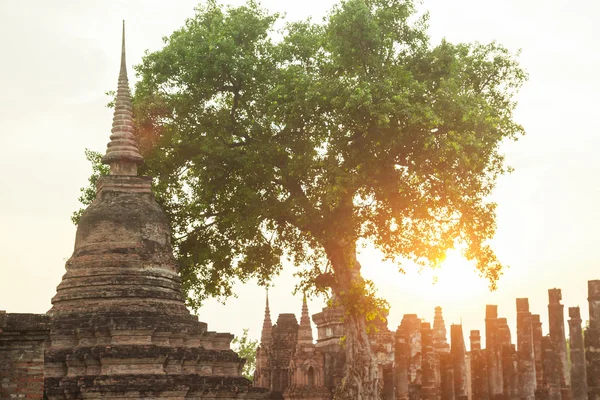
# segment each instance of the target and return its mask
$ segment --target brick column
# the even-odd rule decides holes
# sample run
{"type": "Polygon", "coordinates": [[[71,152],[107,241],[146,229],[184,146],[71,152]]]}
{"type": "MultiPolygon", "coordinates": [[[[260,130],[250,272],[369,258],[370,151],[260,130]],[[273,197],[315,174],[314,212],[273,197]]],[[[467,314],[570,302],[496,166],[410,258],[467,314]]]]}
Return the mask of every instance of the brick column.
{"type": "Polygon", "coordinates": [[[563,400],[561,394],[561,378],[562,366],[560,358],[555,349],[555,347],[549,335],[542,337],[543,358],[545,383],[545,388],[547,392],[547,400],[563,400]]]}
{"type": "Polygon", "coordinates": [[[489,392],[490,398],[494,399],[503,394],[503,378],[502,371],[501,348],[499,340],[497,309],[497,305],[486,305],[486,317],[485,321],[486,333],[486,348],[487,368],[489,392]]]}
{"type": "Polygon", "coordinates": [[[452,365],[454,377],[454,386],[455,396],[457,399],[461,396],[467,396],[466,358],[466,353],[462,325],[457,325],[453,324],[450,328],[451,340],[451,345],[452,365]]]}
{"type": "Polygon", "coordinates": [[[580,311],[579,307],[570,307],[568,310],[570,319],[569,320],[570,355],[571,365],[571,382],[572,400],[587,400],[588,396],[587,381],[585,365],[584,343],[583,342],[582,321],[580,315],[580,311]]]}
{"type": "Polygon", "coordinates": [[[502,399],[519,400],[518,376],[517,355],[515,345],[508,343],[502,343],[502,358],[503,380],[503,384],[504,388],[502,397],[497,397],[497,399],[502,399]]]}
{"type": "Polygon", "coordinates": [[[597,349],[600,349],[600,280],[592,280],[588,282],[589,321],[589,326],[585,332],[585,354],[586,360],[588,395],[589,400],[600,400],[600,351],[597,349]]]}
{"type": "Polygon", "coordinates": [[[455,400],[454,373],[453,367],[453,363],[452,354],[443,353],[438,355],[440,362],[441,383],[440,388],[441,400],[455,400]]]}
{"type": "Polygon", "coordinates": [[[549,331],[551,342],[555,349],[554,351],[559,359],[560,365],[560,377],[561,387],[564,388],[569,387],[569,383],[570,377],[568,361],[566,345],[565,325],[564,316],[564,306],[559,302],[562,300],[561,289],[548,289],[549,299],[548,309],[549,313],[549,331]]]}
{"type": "Polygon", "coordinates": [[[421,385],[421,377],[419,373],[422,367],[422,351],[421,328],[421,321],[416,314],[405,314],[400,325],[404,327],[407,340],[408,352],[408,381],[409,385],[421,385]]]}
{"type": "Polygon", "coordinates": [[[436,365],[436,354],[433,347],[433,342],[432,331],[430,323],[421,323],[421,330],[422,352],[422,371],[421,394],[421,400],[438,400],[438,389],[436,379],[436,373],[435,369],[436,365]]]}
{"type": "Polygon", "coordinates": [[[405,327],[401,324],[396,331],[395,340],[395,394],[396,400],[406,400],[409,398],[408,379],[408,369],[409,349],[407,335],[405,327]]]}
{"type": "Polygon", "coordinates": [[[487,370],[487,363],[485,351],[481,349],[481,339],[479,330],[472,330],[470,333],[470,346],[471,350],[470,354],[471,368],[471,391],[473,400],[489,400],[489,392],[487,370]]]}
{"type": "Polygon", "coordinates": [[[518,399],[517,364],[515,347],[512,343],[510,329],[506,318],[498,318],[498,345],[500,346],[502,367],[503,390],[502,397],[495,397],[498,399],[518,399]]]}
{"type": "Polygon", "coordinates": [[[521,400],[535,400],[536,379],[534,346],[533,341],[532,320],[527,298],[516,298],[517,316],[517,337],[519,384],[519,395],[521,400]]]}
{"type": "Polygon", "coordinates": [[[532,314],[532,336],[534,352],[535,361],[536,383],[536,387],[540,389],[543,387],[544,378],[543,373],[542,346],[542,336],[543,338],[542,325],[540,315],[532,314]]]}

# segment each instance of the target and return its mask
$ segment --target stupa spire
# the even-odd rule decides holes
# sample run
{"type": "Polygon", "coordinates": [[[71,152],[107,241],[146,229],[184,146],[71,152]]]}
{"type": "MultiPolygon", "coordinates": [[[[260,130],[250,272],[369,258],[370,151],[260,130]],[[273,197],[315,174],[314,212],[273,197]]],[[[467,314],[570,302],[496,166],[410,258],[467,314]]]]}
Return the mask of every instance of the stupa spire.
{"type": "Polygon", "coordinates": [[[313,344],[313,339],[309,313],[308,311],[306,295],[304,293],[303,300],[302,309],[299,327],[297,343],[300,344],[313,344]]]}
{"type": "Polygon", "coordinates": [[[261,336],[261,346],[268,346],[271,340],[272,324],[270,316],[269,302],[268,293],[268,288],[266,291],[266,301],[265,314],[261,336]]]}
{"type": "Polygon", "coordinates": [[[142,163],[143,159],[140,153],[134,133],[133,111],[128,81],[126,63],[125,36],[125,23],[123,20],[122,47],[120,69],[118,80],[118,84],[111,134],[106,153],[102,159],[102,163],[110,165],[110,175],[129,175],[133,176],[137,175],[137,166],[142,163]]]}

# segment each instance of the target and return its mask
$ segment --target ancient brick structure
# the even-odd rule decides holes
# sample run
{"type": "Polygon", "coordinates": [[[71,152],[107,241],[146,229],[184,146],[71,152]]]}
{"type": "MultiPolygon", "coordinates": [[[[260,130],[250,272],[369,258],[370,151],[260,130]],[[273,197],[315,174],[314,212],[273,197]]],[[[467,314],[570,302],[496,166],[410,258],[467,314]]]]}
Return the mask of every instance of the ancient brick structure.
{"type": "Polygon", "coordinates": [[[437,380],[436,365],[437,356],[433,344],[433,334],[430,323],[424,321],[421,325],[422,364],[421,396],[421,400],[438,400],[439,385],[437,380]]]}
{"type": "MultiPolygon", "coordinates": [[[[312,319],[317,327],[317,341],[316,346],[324,355],[324,362],[325,366],[324,371],[325,386],[333,392],[335,388],[341,381],[344,375],[345,355],[344,350],[340,345],[340,339],[344,336],[343,315],[343,310],[332,305],[323,308],[321,312],[313,315],[312,319]]],[[[330,303],[335,304],[335,298],[330,303]]]]}
{"type": "Polygon", "coordinates": [[[544,380],[544,386],[541,391],[541,395],[546,397],[549,400],[562,400],[561,387],[561,382],[562,366],[560,356],[556,350],[553,342],[550,336],[546,335],[542,339],[543,358],[544,380]]]}
{"type": "Polygon", "coordinates": [[[515,400],[519,400],[519,386],[518,363],[518,359],[515,345],[510,343],[502,343],[502,360],[503,382],[503,392],[501,396],[497,396],[497,398],[515,400]]]}
{"type": "Polygon", "coordinates": [[[452,324],[450,328],[451,346],[451,353],[454,385],[455,399],[460,400],[466,396],[467,396],[468,390],[466,356],[466,352],[464,339],[462,325],[452,324]]]}
{"type": "Polygon", "coordinates": [[[291,358],[289,369],[290,383],[283,395],[286,400],[308,399],[313,400],[327,400],[331,398],[331,393],[324,385],[324,361],[323,354],[318,350],[313,342],[312,330],[306,300],[304,296],[301,315],[294,352],[291,358]]]}
{"type": "MultiPolygon", "coordinates": [[[[283,395],[290,385],[291,381],[290,366],[301,368],[302,362],[308,360],[307,355],[310,349],[304,352],[300,348],[296,362],[292,363],[299,337],[299,325],[294,314],[288,313],[279,314],[276,324],[271,325],[270,313],[267,294],[265,314],[261,336],[261,342],[257,350],[256,359],[256,366],[253,383],[255,387],[268,389],[273,399],[283,399],[283,395]]],[[[313,377],[323,386],[324,381],[323,368],[313,369],[313,377]]],[[[321,354],[311,363],[323,363],[321,354]]],[[[307,341],[312,341],[312,332],[310,339],[302,338],[301,343],[303,344],[307,341]]],[[[298,386],[302,386],[304,381],[297,381],[298,386]]]]}
{"type": "Polygon", "coordinates": [[[483,400],[490,400],[489,392],[487,364],[487,357],[484,350],[481,347],[481,338],[479,330],[472,330],[470,333],[470,341],[471,381],[471,387],[472,399],[483,400]]]}
{"type": "MultiPolygon", "coordinates": [[[[329,398],[343,377],[345,365],[345,357],[341,339],[344,335],[343,312],[339,306],[335,306],[335,299],[332,299],[331,304],[313,316],[318,335],[316,344],[314,345],[306,303],[304,302],[299,326],[293,314],[280,314],[276,324],[270,327],[270,312],[267,304],[260,347],[257,352],[257,365],[254,384],[258,387],[269,389],[273,398],[300,399],[310,399],[317,400],[329,398]]],[[[386,400],[396,400],[394,366],[396,358],[394,334],[387,329],[387,321],[376,321],[374,329],[369,335],[373,352],[377,360],[378,372],[381,380],[382,398],[386,400]]]]}
{"type": "Polygon", "coordinates": [[[394,370],[395,392],[395,398],[399,400],[403,400],[411,398],[419,398],[420,396],[422,371],[421,370],[422,359],[421,326],[421,321],[416,314],[405,314],[395,334],[395,351],[394,370]]]}
{"type": "Polygon", "coordinates": [[[549,334],[544,336],[542,340],[544,377],[544,389],[548,390],[548,400],[561,400],[562,396],[561,385],[562,381],[561,377],[562,371],[562,366],[560,356],[549,334]]]}
{"type": "Polygon", "coordinates": [[[293,313],[283,313],[278,316],[277,323],[273,326],[272,331],[271,356],[269,362],[270,365],[271,385],[269,389],[273,392],[282,394],[287,388],[289,384],[289,369],[295,346],[297,339],[299,325],[293,313]]]}
{"type": "Polygon", "coordinates": [[[487,369],[489,393],[490,399],[500,398],[503,393],[503,388],[504,384],[503,379],[502,369],[501,346],[499,324],[497,310],[497,305],[486,305],[486,317],[485,321],[486,337],[486,347],[487,369]]]}
{"type": "Polygon", "coordinates": [[[405,314],[401,323],[401,325],[405,327],[409,348],[408,370],[409,390],[411,385],[414,387],[413,392],[417,392],[421,386],[422,380],[422,361],[423,357],[422,350],[421,321],[416,314],[405,314]]]}
{"type": "Polygon", "coordinates": [[[571,375],[571,388],[573,400],[587,400],[588,396],[587,380],[585,364],[584,344],[583,342],[582,321],[580,315],[580,311],[579,307],[569,307],[568,311],[570,318],[568,322],[569,326],[570,354],[571,367],[570,371],[571,375]]]}
{"type": "Polygon", "coordinates": [[[396,400],[408,400],[409,396],[409,388],[408,365],[410,352],[409,341],[405,327],[401,323],[397,329],[395,335],[395,349],[394,353],[395,357],[394,363],[395,367],[394,375],[395,387],[395,396],[396,400]]]}
{"type": "Polygon", "coordinates": [[[565,325],[564,314],[564,306],[560,302],[562,299],[561,289],[548,289],[549,301],[548,307],[549,319],[549,334],[554,350],[560,361],[560,379],[562,388],[568,388],[569,384],[570,376],[568,360],[566,344],[565,325]]]}
{"type": "Polygon", "coordinates": [[[584,333],[585,351],[587,380],[588,390],[588,396],[589,400],[600,400],[600,309],[600,280],[593,280],[588,282],[589,323],[589,326],[584,333]]]}
{"type": "Polygon", "coordinates": [[[42,399],[44,392],[44,352],[47,346],[50,323],[49,316],[34,314],[10,314],[0,311],[0,399],[24,398],[31,399],[42,399]]]}
{"type": "Polygon", "coordinates": [[[508,345],[512,343],[512,338],[507,318],[497,318],[497,341],[500,346],[506,344],[508,345]]]}
{"type": "MultiPolygon", "coordinates": [[[[528,298],[516,299],[517,311],[517,348],[513,342],[507,318],[498,318],[496,305],[486,306],[486,333],[490,339],[485,350],[481,348],[481,338],[478,330],[471,331],[471,351],[466,353],[461,325],[450,325],[450,353],[441,343],[449,343],[438,335],[438,339],[434,341],[434,332],[429,323],[423,322],[414,314],[405,314],[393,336],[386,327],[386,320],[377,324],[377,333],[370,335],[371,344],[378,361],[379,371],[383,384],[383,400],[441,400],[445,399],[466,400],[524,400],[561,400],[580,399],[582,383],[586,375],[581,373],[583,362],[583,342],[575,340],[576,335],[581,336],[581,320],[577,308],[571,308],[569,325],[572,338],[572,382],[578,382],[577,387],[567,387],[562,377],[563,369],[559,347],[550,335],[542,336],[542,326],[539,316],[530,314],[528,298]],[[501,369],[497,374],[502,380],[492,396],[489,374],[491,368],[501,369]],[[489,357],[488,351],[496,352],[498,357],[489,357]]],[[[322,348],[324,381],[328,375],[341,378],[343,374],[343,353],[338,343],[343,334],[342,312],[334,307],[325,307],[322,312],[314,316],[319,335],[315,349],[322,348]],[[328,353],[334,361],[328,363],[326,359],[328,353]]],[[[585,337],[587,352],[588,382],[598,382],[596,349],[600,324],[597,319],[600,314],[600,281],[590,281],[590,326],[585,337]]],[[[435,316],[438,321],[437,330],[442,333],[441,308],[436,308],[435,316]]],[[[267,310],[263,331],[268,332],[270,328],[270,318],[267,310]]],[[[328,386],[331,392],[336,384],[328,386]]],[[[593,386],[589,390],[591,396],[594,392],[593,386]]]]}
{"type": "Polygon", "coordinates": [[[535,400],[535,391],[537,384],[536,380],[535,361],[533,338],[532,321],[531,314],[529,310],[529,303],[527,298],[516,298],[517,316],[517,335],[518,363],[519,393],[520,399],[527,400],[535,400]]]}
{"type": "Polygon", "coordinates": [[[542,323],[539,314],[532,314],[532,337],[534,352],[535,363],[536,381],[536,388],[542,388],[544,380],[543,370],[542,353],[542,336],[543,338],[542,323]]]}
{"type": "Polygon", "coordinates": [[[440,383],[440,396],[441,400],[455,400],[454,373],[452,355],[447,353],[442,353],[437,355],[440,361],[439,363],[440,367],[441,382],[440,383]]]}
{"type": "Polygon", "coordinates": [[[199,321],[185,307],[177,266],[170,244],[170,226],[166,215],[154,199],[151,188],[152,178],[137,176],[137,167],[142,161],[133,132],[132,108],[125,64],[124,36],[112,131],[103,162],[110,166],[110,174],[98,181],[96,199],[82,214],[77,230],[74,252],[66,264],[66,271],[52,301],[52,307],[45,316],[10,314],[3,316],[0,336],[2,365],[2,390],[15,391],[5,398],[83,399],[201,399],[217,397],[221,399],[256,399],[269,397],[265,390],[252,388],[249,381],[241,376],[241,369],[245,361],[230,349],[231,334],[207,332],[207,324],[199,321]]]}
{"type": "Polygon", "coordinates": [[[369,333],[369,339],[372,351],[376,358],[378,369],[378,374],[380,381],[382,392],[382,400],[394,400],[395,395],[394,380],[395,382],[394,369],[394,363],[395,359],[394,350],[394,334],[387,328],[387,314],[384,319],[377,319],[372,322],[373,326],[369,333]]]}
{"type": "Polygon", "coordinates": [[[497,343],[500,348],[502,377],[502,395],[496,395],[496,398],[509,399],[518,398],[518,380],[517,361],[515,347],[512,343],[511,334],[507,319],[505,318],[497,318],[497,343]]]}
{"type": "Polygon", "coordinates": [[[472,383],[471,357],[471,353],[470,352],[466,352],[465,356],[466,366],[466,382],[465,380],[466,388],[466,393],[467,393],[466,397],[462,396],[462,398],[460,397],[459,396],[460,400],[471,400],[473,397],[471,381],[472,383]]]}
{"type": "Polygon", "coordinates": [[[254,375],[254,386],[266,388],[272,388],[271,377],[271,371],[270,360],[272,337],[272,323],[270,315],[268,292],[267,290],[266,299],[265,314],[263,324],[260,343],[256,353],[256,361],[254,375]]]}

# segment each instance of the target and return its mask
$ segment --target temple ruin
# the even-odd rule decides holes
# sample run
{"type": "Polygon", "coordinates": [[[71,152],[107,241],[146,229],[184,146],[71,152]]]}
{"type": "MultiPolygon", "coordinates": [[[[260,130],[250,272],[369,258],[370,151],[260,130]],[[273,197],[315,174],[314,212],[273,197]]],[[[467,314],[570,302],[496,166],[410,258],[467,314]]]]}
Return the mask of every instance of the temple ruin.
{"type": "MultiPolygon", "coordinates": [[[[539,314],[531,314],[528,298],[516,298],[516,335],[512,335],[506,318],[499,317],[497,305],[485,306],[485,346],[483,348],[479,329],[470,331],[470,352],[466,349],[462,324],[451,324],[449,344],[441,307],[434,308],[433,325],[415,314],[405,314],[395,333],[390,331],[384,323],[371,336],[371,344],[376,357],[382,383],[382,399],[390,400],[600,400],[600,313],[600,280],[588,281],[590,314],[588,327],[583,328],[579,307],[569,307],[569,337],[568,346],[564,326],[565,318],[561,290],[556,288],[548,290],[549,326],[545,337],[539,314]]],[[[276,325],[271,328],[270,311],[267,301],[261,344],[258,350],[254,385],[280,394],[286,399],[302,398],[290,395],[298,390],[297,382],[302,382],[305,399],[326,399],[321,381],[331,394],[343,376],[344,366],[342,308],[328,306],[312,317],[319,335],[309,358],[302,358],[304,365],[310,365],[316,378],[298,378],[294,372],[294,378],[288,378],[287,388],[279,377],[298,364],[290,361],[298,349],[302,326],[308,326],[306,302],[303,306],[300,326],[293,314],[280,314],[276,325]],[[271,334],[278,326],[288,334],[279,336],[271,334]]],[[[307,339],[301,346],[310,346],[307,339]]]]}
{"type": "Polygon", "coordinates": [[[185,306],[177,264],[171,249],[170,225],[167,216],[155,200],[151,188],[152,177],[137,176],[137,167],[143,161],[134,134],[133,115],[125,61],[124,27],[120,70],[111,135],[103,162],[110,166],[110,175],[101,178],[97,185],[96,199],[82,214],[77,230],[73,255],[66,263],[66,271],[52,300],[52,308],[44,315],[0,313],[0,399],[20,398],[57,400],[80,399],[251,399],[269,398],[268,390],[253,387],[241,374],[245,361],[230,349],[232,334],[207,331],[207,325],[189,312],[185,306]]]}
{"type": "MultiPolygon", "coordinates": [[[[65,273],[52,300],[52,307],[46,314],[21,314],[0,312],[0,398],[57,399],[216,399],[329,400],[344,376],[344,311],[335,301],[311,317],[304,297],[299,322],[294,313],[281,313],[273,325],[267,296],[262,332],[253,383],[240,375],[245,361],[229,348],[233,335],[208,331],[207,323],[201,322],[186,309],[177,266],[170,243],[169,220],[152,195],[151,177],[138,176],[137,168],[143,160],[135,140],[131,102],[125,60],[125,32],[110,142],[102,162],[110,166],[110,174],[98,182],[96,200],[84,211],[78,226],[73,254],[66,264],[65,273]],[[317,339],[313,338],[312,323],[316,325],[317,339]]],[[[547,335],[539,315],[531,312],[527,298],[516,299],[516,331],[512,335],[506,318],[499,317],[497,305],[487,305],[483,311],[485,347],[480,330],[470,330],[468,350],[462,325],[451,324],[448,335],[441,307],[435,307],[431,324],[424,315],[405,314],[395,332],[389,329],[386,320],[376,322],[369,336],[380,379],[382,398],[388,400],[600,400],[600,280],[588,281],[589,326],[583,327],[579,307],[568,307],[568,347],[561,289],[549,289],[547,335]]]]}

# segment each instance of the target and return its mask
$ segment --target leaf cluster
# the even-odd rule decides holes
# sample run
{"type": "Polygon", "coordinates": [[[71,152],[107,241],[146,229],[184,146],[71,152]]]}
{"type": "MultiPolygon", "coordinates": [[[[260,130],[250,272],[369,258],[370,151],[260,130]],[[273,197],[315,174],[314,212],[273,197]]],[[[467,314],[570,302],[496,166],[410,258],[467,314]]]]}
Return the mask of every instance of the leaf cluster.
{"type": "Polygon", "coordinates": [[[244,329],[241,337],[235,336],[231,343],[233,345],[232,349],[242,358],[246,360],[241,374],[252,382],[256,363],[256,354],[258,346],[258,340],[250,339],[248,336],[248,329],[244,329]]]}

